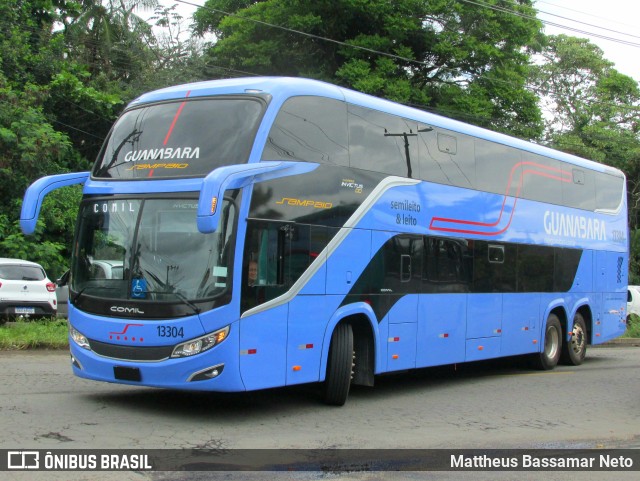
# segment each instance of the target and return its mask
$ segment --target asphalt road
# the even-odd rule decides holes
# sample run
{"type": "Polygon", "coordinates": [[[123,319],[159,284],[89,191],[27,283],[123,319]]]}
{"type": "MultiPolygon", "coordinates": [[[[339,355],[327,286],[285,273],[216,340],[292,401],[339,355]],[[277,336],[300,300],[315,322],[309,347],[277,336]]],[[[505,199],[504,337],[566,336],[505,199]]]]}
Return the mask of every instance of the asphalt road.
{"type": "MultiPolygon", "coordinates": [[[[375,388],[354,388],[346,405],[338,409],[320,404],[318,386],[312,385],[239,394],[191,393],[97,383],[72,376],[66,351],[0,352],[0,449],[172,448],[227,449],[242,448],[640,448],[640,348],[591,348],[582,367],[561,366],[550,372],[531,371],[523,361],[513,359],[433,369],[377,378],[375,388]]],[[[138,473],[129,478],[120,473],[104,473],[102,479],[199,479],[169,475],[138,473]]],[[[97,479],[95,473],[84,477],[78,472],[59,479],[97,479]]],[[[50,479],[31,472],[28,478],[17,472],[12,479],[50,479]]],[[[470,473],[443,473],[443,479],[462,479],[470,473]]],[[[262,479],[246,473],[241,479],[262,479]]],[[[401,479],[418,479],[405,473],[401,479]]],[[[556,479],[548,473],[544,479],[556,479]]]]}

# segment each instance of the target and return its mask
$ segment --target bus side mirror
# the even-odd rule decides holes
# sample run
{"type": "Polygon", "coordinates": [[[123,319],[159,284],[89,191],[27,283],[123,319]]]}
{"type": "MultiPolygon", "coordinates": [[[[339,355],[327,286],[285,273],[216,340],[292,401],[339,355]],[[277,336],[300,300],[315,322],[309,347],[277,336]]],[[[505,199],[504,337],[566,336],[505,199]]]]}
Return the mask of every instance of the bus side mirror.
{"type": "Polygon", "coordinates": [[[198,204],[197,219],[197,225],[200,232],[205,233],[215,232],[218,227],[225,190],[242,188],[252,183],[259,182],[292,175],[307,173],[317,168],[319,164],[302,162],[267,161],[257,163],[227,166],[216,169],[206,176],[202,185],[198,204]]]}
{"type": "Polygon", "coordinates": [[[28,187],[23,200],[20,221],[20,225],[22,230],[25,235],[31,235],[35,230],[38,218],[44,197],[50,192],[62,187],[78,184],[84,184],[89,177],[90,172],[81,172],[79,173],[72,173],[49,176],[44,177],[36,181],[28,187]]]}

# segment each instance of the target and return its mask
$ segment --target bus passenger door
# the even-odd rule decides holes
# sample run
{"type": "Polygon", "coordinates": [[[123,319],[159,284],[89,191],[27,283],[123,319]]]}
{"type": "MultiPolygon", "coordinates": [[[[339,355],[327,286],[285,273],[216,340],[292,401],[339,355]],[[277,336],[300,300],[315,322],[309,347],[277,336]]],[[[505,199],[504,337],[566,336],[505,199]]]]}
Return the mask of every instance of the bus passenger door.
{"type": "Polygon", "coordinates": [[[240,319],[240,368],[242,379],[247,390],[260,389],[284,385],[286,377],[286,353],[287,339],[288,303],[264,309],[260,306],[285,293],[291,285],[289,273],[291,245],[294,227],[291,223],[250,220],[247,224],[244,258],[242,264],[241,309],[246,315],[240,319]]]}

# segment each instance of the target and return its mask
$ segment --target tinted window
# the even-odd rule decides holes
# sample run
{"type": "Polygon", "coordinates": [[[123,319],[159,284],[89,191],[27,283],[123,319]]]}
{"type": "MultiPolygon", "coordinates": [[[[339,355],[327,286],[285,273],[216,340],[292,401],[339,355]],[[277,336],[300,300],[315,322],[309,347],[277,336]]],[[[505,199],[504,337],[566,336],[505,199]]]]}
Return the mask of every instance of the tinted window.
{"type": "Polygon", "coordinates": [[[512,244],[489,244],[483,241],[473,241],[474,251],[473,291],[481,293],[496,292],[514,292],[516,288],[516,265],[517,250],[516,246],[512,244]]]}
{"type": "Polygon", "coordinates": [[[595,173],[566,164],[563,167],[563,176],[567,181],[562,183],[563,205],[570,207],[588,210],[595,210],[596,203],[595,200],[595,187],[594,174],[595,173]]]}
{"type": "Polygon", "coordinates": [[[477,140],[475,144],[477,187],[480,190],[494,193],[502,195],[506,194],[515,197],[521,188],[523,168],[522,167],[520,151],[492,142],[477,140]]]}
{"type": "Polygon", "coordinates": [[[350,163],[351,167],[414,178],[419,177],[417,158],[417,123],[377,111],[356,106],[349,105],[349,129],[350,163]]]}
{"type": "Polygon", "coordinates": [[[617,210],[622,200],[623,185],[624,179],[621,177],[611,175],[603,173],[596,173],[596,205],[597,209],[613,211],[617,210]]]}
{"type": "Polygon", "coordinates": [[[468,241],[460,239],[451,239],[435,237],[426,237],[425,242],[425,258],[423,274],[423,279],[428,285],[427,292],[463,292],[467,290],[471,277],[471,254],[468,248],[468,241]]]}
{"type": "Polygon", "coordinates": [[[562,191],[564,182],[572,182],[570,173],[563,171],[561,162],[545,157],[533,154],[527,152],[523,152],[523,159],[522,192],[520,196],[527,199],[559,205],[563,205],[562,191]]]}
{"type": "Polygon", "coordinates": [[[39,281],[44,280],[46,276],[42,268],[37,266],[3,265],[0,268],[0,278],[7,280],[30,281],[39,281]]]}
{"type": "Polygon", "coordinates": [[[518,292],[552,292],[554,287],[554,248],[543,246],[523,245],[519,245],[517,262],[518,266],[518,292]]]}
{"type": "Polygon", "coordinates": [[[420,163],[420,177],[425,180],[467,188],[475,188],[475,163],[473,141],[470,137],[446,130],[434,129],[421,124],[418,129],[418,144],[420,163]]]}
{"type": "Polygon", "coordinates": [[[246,163],[253,144],[254,136],[264,108],[263,102],[255,98],[221,98],[217,99],[176,101],[137,108],[125,112],[116,123],[98,160],[94,173],[95,177],[129,179],[167,177],[203,176],[220,166],[246,163]]]}
{"type": "Polygon", "coordinates": [[[346,104],[336,100],[314,97],[295,97],[286,101],[280,110],[270,131],[266,145],[262,155],[262,160],[297,160],[330,164],[348,166],[348,138],[346,104]]]}
{"type": "Polygon", "coordinates": [[[382,259],[383,270],[384,274],[380,280],[383,283],[374,287],[372,292],[388,292],[397,294],[400,293],[413,293],[419,291],[422,265],[422,257],[423,239],[419,236],[414,236],[400,235],[392,238],[387,241],[380,252],[382,259]]]}

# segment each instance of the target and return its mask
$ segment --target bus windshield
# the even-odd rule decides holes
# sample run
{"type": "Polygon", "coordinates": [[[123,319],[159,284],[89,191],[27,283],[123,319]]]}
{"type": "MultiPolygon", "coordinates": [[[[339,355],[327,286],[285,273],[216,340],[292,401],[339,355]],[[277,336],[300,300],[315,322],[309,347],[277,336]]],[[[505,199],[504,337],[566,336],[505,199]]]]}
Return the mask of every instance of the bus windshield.
{"type": "Polygon", "coordinates": [[[134,198],[85,201],[81,206],[77,242],[72,265],[71,290],[78,296],[85,294],[95,297],[117,300],[157,301],[181,303],[210,299],[230,291],[230,261],[233,249],[233,233],[236,215],[235,204],[230,200],[225,200],[219,228],[214,234],[204,234],[198,231],[196,223],[197,198],[134,198]]]}
{"type": "Polygon", "coordinates": [[[205,176],[217,167],[247,162],[254,137],[266,104],[262,99],[246,96],[186,100],[161,103],[135,108],[124,113],[116,123],[96,162],[93,174],[95,178],[134,179],[205,176]]]}

